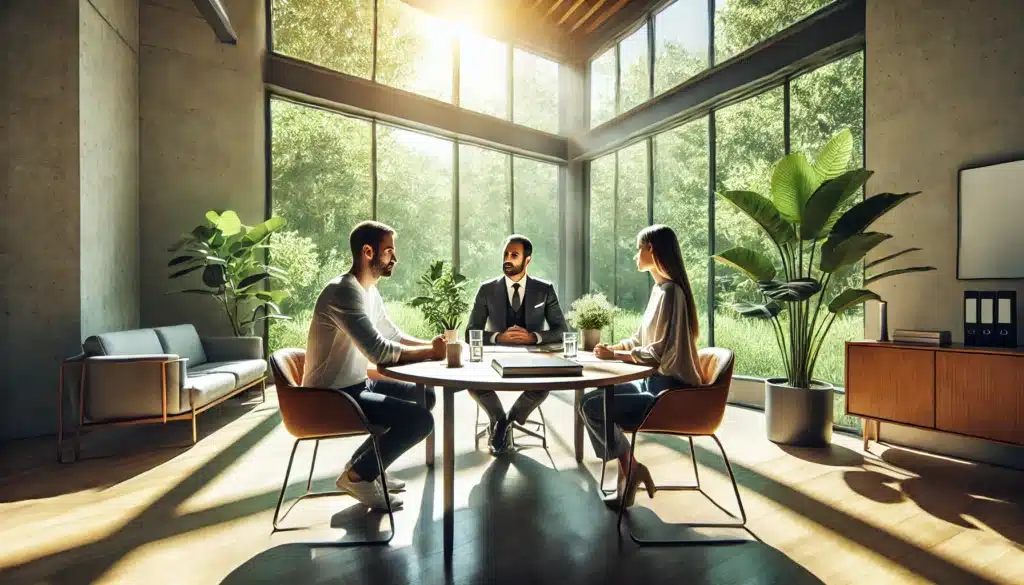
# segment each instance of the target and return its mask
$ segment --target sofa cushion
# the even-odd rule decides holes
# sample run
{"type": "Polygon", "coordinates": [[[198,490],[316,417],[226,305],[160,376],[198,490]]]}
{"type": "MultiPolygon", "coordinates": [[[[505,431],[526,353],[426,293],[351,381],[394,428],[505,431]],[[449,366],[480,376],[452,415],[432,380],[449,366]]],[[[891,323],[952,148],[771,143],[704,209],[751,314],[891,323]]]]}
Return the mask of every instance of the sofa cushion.
{"type": "Polygon", "coordinates": [[[169,351],[165,351],[157,334],[153,329],[136,329],[89,336],[83,343],[83,351],[88,356],[97,356],[151,354],[176,353],[169,351]]]}
{"type": "Polygon", "coordinates": [[[225,362],[209,362],[194,368],[189,365],[188,372],[189,377],[209,374],[231,374],[234,378],[234,386],[238,388],[249,384],[265,376],[267,365],[263,359],[251,359],[225,362]]]}
{"type": "Polygon", "coordinates": [[[155,328],[154,330],[161,344],[163,352],[174,354],[187,359],[189,368],[201,365],[208,361],[200,338],[194,326],[189,324],[155,328]]]}
{"type": "Polygon", "coordinates": [[[186,382],[182,387],[180,400],[181,412],[189,411],[189,405],[199,408],[208,404],[230,393],[237,387],[235,383],[236,376],[229,372],[203,372],[195,373],[189,370],[186,382]]]}

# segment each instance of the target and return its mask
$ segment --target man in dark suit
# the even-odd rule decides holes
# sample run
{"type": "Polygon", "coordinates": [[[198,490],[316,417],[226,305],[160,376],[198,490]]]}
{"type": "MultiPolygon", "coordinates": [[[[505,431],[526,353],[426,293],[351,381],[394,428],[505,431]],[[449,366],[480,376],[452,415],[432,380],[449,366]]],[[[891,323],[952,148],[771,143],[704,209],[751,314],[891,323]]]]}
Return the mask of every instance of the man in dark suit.
{"type": "MultiPolygon", "coordinates": [[[[527,268],[532,258],[533,244],[527,237],[515,234],[505,240],[503,263],[504,276],[483,282],[478,291],[467,325],[467,341],[469,330],[483,330],[483,340],[485,345],[534,345],[560,342],[567,327],[553,286],[550,282],[527,276],[527,268]]],[[[490,450],[495,454],[507,450],[509,445],[508,429],[511,423],[525,424],[528,416],[548,395],[548,391],[532,391],[521,394],[507,416],[495,391],[470,390],[469,393],[487,413],[491,422],[490,450]]]]}

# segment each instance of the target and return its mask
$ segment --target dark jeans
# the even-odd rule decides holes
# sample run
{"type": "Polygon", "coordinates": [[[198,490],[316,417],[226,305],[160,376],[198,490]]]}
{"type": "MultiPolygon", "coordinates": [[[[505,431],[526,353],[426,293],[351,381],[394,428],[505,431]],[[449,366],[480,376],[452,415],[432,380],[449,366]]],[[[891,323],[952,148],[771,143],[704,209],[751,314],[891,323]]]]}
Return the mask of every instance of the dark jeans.
{"type": "MultiPolygon", "coordinates": [[[[517,399],[508,414],[508,418],[520,424],[525,424],[528,417],[544,400],[548,395],[549,391],[524,391],[517,399]]],[[[496,391],[487,390],[468,390],[470,395],[487,413],[492,423],[504,420],[506,415],[496,391]]]]}
{"type": "MultiPolygon", "coordinates": [[[[435,403],[435,395],[432,388],[425,388],[425,396],[420,395],[415,384],[390,380],[369,380],[341,390],[354,398],[361,408],[371,425],[387,428],[378,438],[381,462],[386,470],[400,455],[427,437],[433,429],[433,417],[431,413],[435,403]]],[[[373,442],[370,437],[352,455],[352,468],[364,480],[373,482],[379,475],[378,465],[373,452],[373,442]]]]}
{"type": "Polygon", "coordinates": [[[582,400],[580,410],[596,454],[604,461],[615,459],[628,452],[630,447],[629,441],[619,425],[623,424],[629,427],[635,427],[642,422],[655,398],[663,390],[682,387],[686,384],[670,376],[656,375],[641,380],[615,385],[613,390],[614,394],[613,409],[607,416],[615,426],[614,441],[610,448],[605,447],[605,431],[603,391],[599,389],[586,393],[582,400]]]}

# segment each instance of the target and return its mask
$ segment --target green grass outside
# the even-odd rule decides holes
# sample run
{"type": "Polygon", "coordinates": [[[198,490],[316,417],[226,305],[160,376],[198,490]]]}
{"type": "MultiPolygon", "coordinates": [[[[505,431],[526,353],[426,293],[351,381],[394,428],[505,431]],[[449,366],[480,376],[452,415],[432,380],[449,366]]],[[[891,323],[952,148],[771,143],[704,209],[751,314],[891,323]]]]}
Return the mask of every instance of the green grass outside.
{"type": "MultiPolygon", "coordinates": [[[[764,321],[745,319],[730,314],[720,313],[715,315],[715,345],[732,348],[737,356],[736,374],[760,378],[782,376],[779,351],[769,325],[764,321]]],[[[844,385],[844,341],[863,338],[863,321],[860,315],[836,319],[816,366],[815,378],[827,381],[839,386],[844,385]]],[[[269,345],[271,351],[286,347],[305,348],[311,313],[307,311],[293,316],[293,320],[271,324],[269,345]]],[[[428,340],[432,335],[420,311],[399,301],[387,301],[386,306],[390,317],[405,333],[428,340]]],[[[632,334],[640,321],[641,313],[620,312],[614,320],[613,325],[603,330],[602,339],[606,342],[615,342],[632,334]]],[[[859,418],[845,416],[845,395],[837,392],[835,398],[834,423],[839,426],[859,428],[859,418]]]]}

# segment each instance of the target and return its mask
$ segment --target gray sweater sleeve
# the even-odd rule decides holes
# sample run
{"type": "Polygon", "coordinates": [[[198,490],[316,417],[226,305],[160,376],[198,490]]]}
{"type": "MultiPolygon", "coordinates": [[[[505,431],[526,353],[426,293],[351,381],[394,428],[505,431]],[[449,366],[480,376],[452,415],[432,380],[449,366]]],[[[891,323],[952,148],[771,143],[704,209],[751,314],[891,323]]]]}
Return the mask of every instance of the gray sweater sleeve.
{"type": "Polygon", "coordinates": [[[363,289],[355,279],[344,279],[335,287],[334,296],[328,310],[330,318],[338,329],[346,332],[358,349],[372,363],[380,365],[389,365],[397,363],[401,355],[401,344],[385,338],[377,328],[372,318],[366,311],[363,289]]]}

